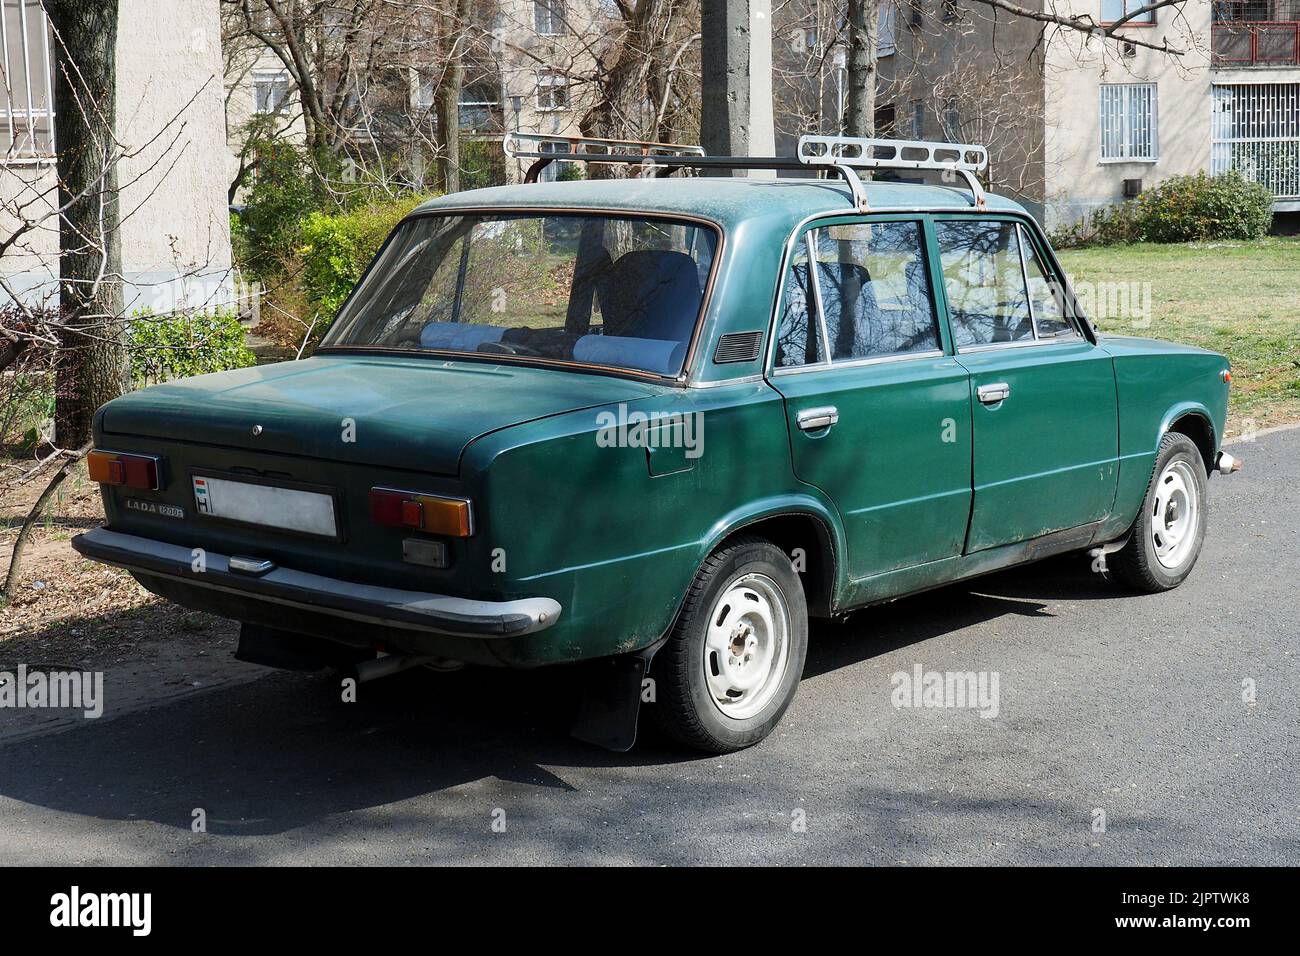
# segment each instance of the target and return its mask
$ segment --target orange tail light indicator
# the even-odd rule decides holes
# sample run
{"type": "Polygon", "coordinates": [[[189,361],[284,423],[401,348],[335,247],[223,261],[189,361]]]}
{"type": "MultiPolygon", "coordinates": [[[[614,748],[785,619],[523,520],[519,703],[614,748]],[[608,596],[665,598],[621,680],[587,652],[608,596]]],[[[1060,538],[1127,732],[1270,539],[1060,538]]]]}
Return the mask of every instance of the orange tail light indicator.
{"type": "Polygon", "coordinates": [[[153,491],[161,490],[161,458],[154,456],[109,452],[102,450],[93,450],[87,454],[88,473],[91,480],[101,484],[153,491]]]}
{"type": "Polygon", "coordinates": [[[469,537],[473,532],[471,504],[467,499],[445,497],[389,488],[376,487],[371,489],[369,495],[372,521],[383,526],[396,527],[455,537],[469,537]]]}

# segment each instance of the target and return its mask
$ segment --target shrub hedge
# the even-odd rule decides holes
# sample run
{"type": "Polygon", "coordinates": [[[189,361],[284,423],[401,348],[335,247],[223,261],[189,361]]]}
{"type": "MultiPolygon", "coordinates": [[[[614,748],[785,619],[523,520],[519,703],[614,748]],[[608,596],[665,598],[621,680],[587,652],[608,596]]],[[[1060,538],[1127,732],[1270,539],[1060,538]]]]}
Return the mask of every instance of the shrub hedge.
{"type": "Polygon", "coordinates": [[[1061,247],[1137,242],[1169,243],[1217,240],[1255,240],[1267,235],[1272,219],[1273,196],[1267,188],[1234,172],[1212,177],[1202,172],[1192,175],[1171,177],[1133,200],[1094,212],[1091,217],[1057,232],[1053,237],[1054,244],[1061,247]]]}

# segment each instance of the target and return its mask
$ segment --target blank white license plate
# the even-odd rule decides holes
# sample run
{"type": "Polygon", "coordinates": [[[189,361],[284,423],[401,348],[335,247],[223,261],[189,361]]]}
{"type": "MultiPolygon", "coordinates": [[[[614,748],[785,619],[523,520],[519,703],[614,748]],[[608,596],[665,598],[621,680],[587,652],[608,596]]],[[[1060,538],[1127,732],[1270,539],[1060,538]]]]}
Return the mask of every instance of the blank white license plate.
{"type": "Polygon", "coordinates": [[[192,480],[196,509],[200,514],[320,536],[337,537],[334,498],[329,494],[205,476],[194,476],[192,480]]]}

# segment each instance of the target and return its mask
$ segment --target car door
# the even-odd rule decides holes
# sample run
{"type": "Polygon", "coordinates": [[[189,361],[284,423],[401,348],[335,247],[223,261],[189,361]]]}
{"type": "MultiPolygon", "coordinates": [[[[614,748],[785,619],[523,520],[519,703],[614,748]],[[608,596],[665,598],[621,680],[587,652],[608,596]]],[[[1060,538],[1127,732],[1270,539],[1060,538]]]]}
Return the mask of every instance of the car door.
{"type": "Polygon", "coordinates": [[[950,355],[933,292],[938,273],[926,253],[926,224],[920,217],[849,218],[821,223],[800,235],[786,268],[769,381],[784,396],[795,474],[821,489],[838,507],[845,527],[848,575],[855,579],[961,554],[971,505],[970,389],[968,372],[950,355]]]}
{"type": "Polygon", "coordinates": [[[1114,501],[1118,469],[1117,397],[1111,358],[1088,339],[1064,306],[1063,284],[1053,273],[1039,236],[1024,223],[1009,217],[937,217],[934,226],[949,325],[958,361],[970,372],[972,389],[974,502],[966,550],[973,552],[1095,522],[1108,514],[1114,501]]]}

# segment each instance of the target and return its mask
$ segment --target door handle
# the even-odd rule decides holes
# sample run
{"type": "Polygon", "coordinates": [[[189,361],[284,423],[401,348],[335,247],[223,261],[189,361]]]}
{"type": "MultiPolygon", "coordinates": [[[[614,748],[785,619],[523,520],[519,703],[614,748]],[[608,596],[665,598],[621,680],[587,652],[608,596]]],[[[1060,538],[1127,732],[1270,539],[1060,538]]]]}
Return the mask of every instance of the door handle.
{"type": "Polygon", "coordinates": [[[796,423],[801,430],[808,431],[815,431],[830,427],[838,422],[838,412],[835,406],[825,406],[801,410],[796,417],[796,423]]]}
{"type": "Polygon", "coordinates": [[[1010,389],[1006,382],[978,386],[977,395],[980,402],[989,405],[1000,403],[1009,397],[1010,389]]]}

